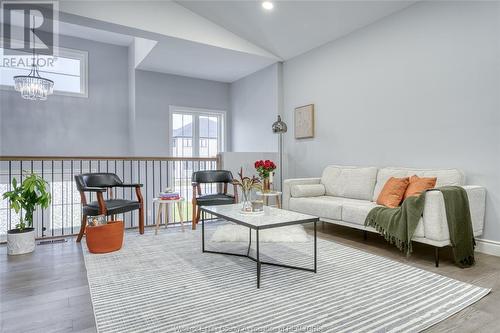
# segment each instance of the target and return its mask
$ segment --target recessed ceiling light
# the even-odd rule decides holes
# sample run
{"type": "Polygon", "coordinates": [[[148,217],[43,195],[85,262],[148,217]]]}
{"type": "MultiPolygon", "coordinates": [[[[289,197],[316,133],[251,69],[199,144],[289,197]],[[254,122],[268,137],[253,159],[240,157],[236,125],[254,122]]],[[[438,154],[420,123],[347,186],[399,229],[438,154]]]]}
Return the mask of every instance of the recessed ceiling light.
{"type": "Polygon", "coordinates": [[[262,1],[262,7],[267,10],[272,10],[274,8],[274,4],[272,2],[268,1],[264,1],[263,3],[262,1]]]}

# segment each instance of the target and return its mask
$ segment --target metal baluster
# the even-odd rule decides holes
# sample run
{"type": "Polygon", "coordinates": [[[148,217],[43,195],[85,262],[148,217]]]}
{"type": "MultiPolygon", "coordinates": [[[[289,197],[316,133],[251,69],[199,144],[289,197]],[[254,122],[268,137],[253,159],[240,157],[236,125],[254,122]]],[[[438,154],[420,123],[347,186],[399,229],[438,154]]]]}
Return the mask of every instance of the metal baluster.
{"type": "MultiPolygon", "coordinates": [[[[46,236],[44,234],[45,231],[44,220],[45,211],[43,211],[42,214],[41,218],[42,220],[42,237],[46,236]]],[[[44,180],[44,160],[42,160],[41,163],[41,176],[44,180]]]]}
{"type": "Polygon", "coordinates": [[[145,164],[145,190],[146,194],[145,205],[145,225],[148,225],[148,220],[149,222],[148,215],[148,200],[149,202],[148,195],[148,162],[146,159],[145,164]]]}
{"type": "MultiPolygon", "coordinates": [[[[82,221],[83,217],[82,207],[80,203],[80,208],[79,221],[82,221]]],[[[80,174],[83,174],[83,159],[81,159],[80,162],[80,174]]],[[[73,180],[74,182],[74,179],[73,180]]]]}
{"type": "Polygon", "coordinates": [[[160,164],[159,169],[159,177],[160,183],[159,181],[160,187],[160,192],[164,189],[162,181],[162,162],[164,161],[160,160],[159,159],[160,164]]]}
{"type": "Polygon", "coordinates": [[[74,206],[74,189],[73,184],[74,186],[74,182],[73,177],[74,179],[73,172],[73,160],[71,160],[70,165],[70,172],[71,196],[71,234],[75,233],[74,232],[73,230],[74,222],[74,210],[73,212],[74,206]]]}
{"type": "MultiPolygon", "coordinates": [[[[153,180],[152,189],[152,198],[156,197],[155,196],[155,162],[156,161],[152,160],[152,176],[153,180]]],[[[152,219],[154,223],[155,211],[155,206],[156,205],[152,204],[152,219]]]]}
{"type": "MultiPolygon", "coordinates": [[[[110,196],[110,192],[113,191],[113,188],[108,188],[106,192],[106,199],[110,199],[111,198],[110,196]]],[[[108,162],[110,161],[106,160],[106,173],[109,173],[109,167],[108,162]]]]}
{"type": "MultiPolygon", "coordinates": [[[[89,168],[88,172],[91,173],[92,173],[92,162],[93,161],[89,160],[89,168]]],[[[90,202],[92,202],[92,199],[93,195],[91,191],[89,194],[90,199],[89,197],[90,202]]]]}
{"type": "MultiPolygon", "coordinates": [[[[9,180],[8,185],[8,191],[11,191],[12,189],[12,161],[9,160],[8,165],[8,176],[9,180]]],[[[8,216],[8,229],[9,231],[12,227],[11,226],[11,209],[10,200],[7,200],[8,216]]]]}
{"type": "MultiPolygon", "coordinates": [[[[185,203],[185,208],[184,206],[185,212],[184,217],[188,216],[189,210],[188,208],[189,206],[187,202],[187,198],[189,193],[190,187],[190,180],[189,171],[188,174],[189,179],[186,179],[186,188],[184,198],[186,198],[185,203]]],[[[191,177],[194,169],[194,162],[190,160],[191,164],[191,177]]],[[[189,166],[189,162],[188,161],[188,164],[189,166]]],[[[182,221],[180,222],[185,222],[183,221],[182,221]]]]}
{"type": "MultiPolygon", "coordinates": [[[[133,183],[133,162],[134,161],[130,160],[130,183],[133,183]]],[[[130,217],[131,221],[130,223],[130,227],[133,227],[134,217],[133,212],[130,212],[130,217]]],[[[130,188],[130,200],[132,200],[132,188],[130,188]]]]}
{"type": "MultiPolygon", "coordinates": [[[[19,185],[21,185],[23,181],[23,173],[22,162],[24,161],[20,160],[19,163],[20,161],[20,180],[19,185]]],[[[23,219],[23,211],[21,208],[20,213],[20,223],[23,219]]]]}
{"type": "Polygon", "coordinates": [[[51,235],[54,236],[54,192],[53,194],[54,187],[54,160],[52,160],[51,163],[51,199],[52,197],[51,204],[51,235]]]}
{"type": "MultiPolygon", "coordinates": [[[[125,173],[124,160],[122,160],[122,171],[121,178],[125,183],[125,173]]],[[[125,188],[121,187],[122,193],[121,198],[123,199],[125,198],[124,195],[125,188]]],[[[125,227],[125,213],[122,213],[121,216],[125,227]]],[[[115,170],[117,169],[116,165],[117,161],[116,159],[115,161],[115,170]]]]}
{"type": "Polygon", "coordinates": [[[64,234],[64,220],[65,222],[64,213],[65,204],[64,195],[64,160],[61,160],[61,231],[63,236],[64,234]]]}

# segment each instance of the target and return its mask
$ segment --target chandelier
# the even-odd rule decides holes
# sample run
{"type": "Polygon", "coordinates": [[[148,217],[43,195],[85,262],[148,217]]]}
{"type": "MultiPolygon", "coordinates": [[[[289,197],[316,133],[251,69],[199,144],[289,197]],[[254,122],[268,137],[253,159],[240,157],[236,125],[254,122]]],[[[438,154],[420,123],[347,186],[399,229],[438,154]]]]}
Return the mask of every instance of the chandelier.
{"type": "Polygon", "coordinates": [[[23,99],[36,100],[46,100],[48,95],[53,94],[53,87],[54,83],[52,80],[41,77],[38,70],[38,59],[35,53],[35,16],[33,16],[33,26],[32,30],[33,40],[33,55],[31,71],[28,75],[22,75],[14,76],[15,88],[16,91],[20,92],[23,99]]]}

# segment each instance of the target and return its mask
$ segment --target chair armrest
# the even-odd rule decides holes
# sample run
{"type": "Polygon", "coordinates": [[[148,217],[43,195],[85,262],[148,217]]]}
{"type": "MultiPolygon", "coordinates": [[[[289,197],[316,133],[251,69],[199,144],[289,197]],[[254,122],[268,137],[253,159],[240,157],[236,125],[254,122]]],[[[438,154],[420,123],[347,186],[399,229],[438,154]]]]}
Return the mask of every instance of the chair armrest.
{"type": "Polygon", "coordinates": [[[84,187],[82,190],[82,191],[87,192],[105,192],[107,191],[106,188],[98,187],[84,187]]]}
{"type": "Polygon", "coordinates": [[[143,187],[143,184],[139,183],[134,183],[132,184],[123,184],[112,186],[115,187],[143,187]]]}
{"type": "Polygon", "coordinates": [[[284,180],[283,185],[283,192],[282,196],[283,206],[284,210],[289,208],[289,201],[291,197],[291,188],[293,185],[308,184],[319,184],[320,182],[320,178],[297,178],[293,179],[288,179],[284,180]]]}

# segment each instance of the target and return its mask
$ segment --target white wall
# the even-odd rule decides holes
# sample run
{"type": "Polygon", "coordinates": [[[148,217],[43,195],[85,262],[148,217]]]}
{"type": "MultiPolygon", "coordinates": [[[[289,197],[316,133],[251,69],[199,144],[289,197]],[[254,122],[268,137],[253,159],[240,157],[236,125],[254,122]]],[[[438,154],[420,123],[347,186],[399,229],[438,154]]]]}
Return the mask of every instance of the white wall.
{"type": "Polygon", "coordinates": [[[22,99],[19,93],[13,90],[0,90],[0,155],[24,155],[28,156],[53,155],[82,156],[91,155],[119,156],[128,154],[129,146],[128,135],[129,131],[128,110],[129,101],[127,65],[128,59],[126,47],[111,45],[72,37],[60,36],[60,45],[67,48],[88,51],[88,98],[57,95],[50,95],[46,101],[32,101],[22,99]]]}
{"type": "Polygon", "coordinates": [[[467,183],[486,186],[488,192],[485,233],[483,238],[500,241],[500,4],[496,2],[421,2],[352,34],[286,62],[284,66],[284,120],[292,125],[294,107],[314,102],[316,109],[316,138],[295,141],[292,127],[286,136],[285,149],[290,160],[286,177],[318,176],[327,164],[423,167],[432,168],[456,167],[464,170],[467,176],[467,183]]]}
{"type": "Polygon", "coordinates": [[[239,152],[276,152],[278,149],[278,137],[272,133],[271,127],[279,112],[279,77],[281,64],[278,63],[267,67],[253,74],[232,83],[230,87],[232,120],[231,126],[232,140],[232,151],[239,152]]]}
{"type": "MultiPolygon", "coordinates": [[[[142,156],[171,156],[168,145],[169,111],[169,105],[230,111],[229,84],[160,73],[136,70],[135,76],[136,96],[135,123],[135,155],[142,156]]],[[[230,123],[232,115],[228,111],[226,122],[230,123]]],[[[226,140],[229,147],[231,140],[230,135],[226,140]]]]}
{"type": "MultiPolygon", "coordinates": [[[[133,60],[129,63],[130,54],[127,47],[117,46],[76,38],[61,36],[60,41],[61,46],[82,50],[89,51],[88,98],[52,95],[45,101],[35,101],[23,100],[17,91],[0,90],[0,155],[49,156],[169,156],[168,143],[168,115],[169,105],[185,106],[225,110],[230,110],[229,84],[165,74],[133,70],[133,60]]],[[[226,122],[230,122],[230,112],[228,113],[226,122]]],[[[227,138],[229,148],[231,138],[227,138]]]]}

